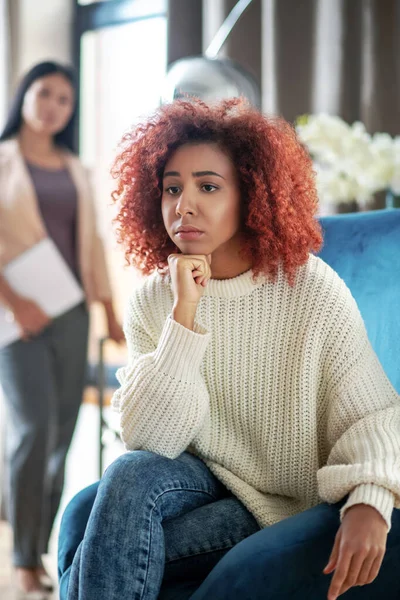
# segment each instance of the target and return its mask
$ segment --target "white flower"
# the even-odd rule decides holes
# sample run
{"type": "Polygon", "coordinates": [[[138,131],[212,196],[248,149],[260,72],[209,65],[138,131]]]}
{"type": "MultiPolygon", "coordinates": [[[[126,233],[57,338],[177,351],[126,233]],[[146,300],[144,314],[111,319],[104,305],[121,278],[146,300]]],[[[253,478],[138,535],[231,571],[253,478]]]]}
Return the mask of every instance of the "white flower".
{"type": "Polygon", "coordinates": [[[400,192],[400,136],[394,140],[387,133],[378,133],[371,137],[366,130],[364,124],[357,121],[350,126],[339,117],[325,114],[317,114],[300,119],[296,128],[299,138],[308,149],[316,167],[317,175],[317,187],[321,201],[326,202],[349,202],[353,200],[366,201],[376,192],[391,187],[395,194],[400,192]]]}
{"type": "Polygon", "coordinates": [[[356,198],[360,191],[354,178],[348,176],[342,172],[338,172],[332,169],[316,165],[316,184],[319,197],[327,203],[336,203],[351,202],[356,198]]]}
{"type": "Polygon", "coordinates": [[[301,141],[306,145],[313,156],[317,157],[320,162],[331,164],[343,153],[343,148],[350,133],[350,126],[338,117],[322,114],[308,117],[307,123],[297,127],[298,134],[301,141]]]}

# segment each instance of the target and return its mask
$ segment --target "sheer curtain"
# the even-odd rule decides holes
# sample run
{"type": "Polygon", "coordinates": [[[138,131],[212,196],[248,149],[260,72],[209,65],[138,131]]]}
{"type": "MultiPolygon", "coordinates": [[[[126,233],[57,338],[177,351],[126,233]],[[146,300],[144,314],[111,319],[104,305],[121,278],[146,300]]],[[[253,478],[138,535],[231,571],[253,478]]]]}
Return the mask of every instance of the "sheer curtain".
{"type": "Polygon", "coordinates": [[[279,113],[292,121],[298,114],[323,111],[338,115],[350,122],[362,120],[370,132],[384,131],[393,135],[400,133],[400,121],[398,117],[400,102],[400,0],[303,0],[297,3],[290,0],[262,0],[263,24],[263,82],[264,110],[279,113]]]}

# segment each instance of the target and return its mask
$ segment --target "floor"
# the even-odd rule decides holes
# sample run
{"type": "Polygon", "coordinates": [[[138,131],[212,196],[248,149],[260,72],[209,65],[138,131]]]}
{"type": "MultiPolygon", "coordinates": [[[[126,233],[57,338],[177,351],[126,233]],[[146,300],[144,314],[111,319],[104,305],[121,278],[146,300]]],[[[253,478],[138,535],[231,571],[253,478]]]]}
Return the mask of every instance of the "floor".
{"type": "MultiPolygon", "coordinates": [[[[50,554],[45,557],[46,567],[56,582],[57,565],[56,567],[57,541],[61,516],[69,500],[82,488],[98,480],[99,416],[98,408],[94,404],[86,403],[82,405],[78,422],[68,457],[66,471],[66,482],[63,497],[50,542],[50,554]]],[[[12,541],[10,529],[6,523],[0,521],[0,600],[17,600],[18,597],[12,584],[12,571],[10,555],[12,541]]],[[[104,454],[104,468],[124,451],[120,441],[109,435],[105,435],[103,439],[107,445],[104,454]]],[[[117,428],[116,416],[108,407],[105,411],[106,420],[117,428]]],[[[50,598],[56,600],[58,595],[56,590],[50,598]]]]}

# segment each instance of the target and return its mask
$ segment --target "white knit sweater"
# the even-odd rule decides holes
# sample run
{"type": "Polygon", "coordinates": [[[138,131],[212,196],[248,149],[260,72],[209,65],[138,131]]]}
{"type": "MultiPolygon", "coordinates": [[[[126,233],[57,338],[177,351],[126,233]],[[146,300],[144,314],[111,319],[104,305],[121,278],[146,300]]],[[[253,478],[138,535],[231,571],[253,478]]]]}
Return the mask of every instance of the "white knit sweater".
{"type": "Polygon", "coordinates": [[[210,280],[198,307],[195,332],[188,330],[170,318],[173,298],[169,276],[151,275],[133,295],[127,310],[125,329],[129,352],[129,364],[117,372],[121,386],[112,399],[114,408],[120,412],[122,437],[127,450],[144,449],[172,458],[187,450],[202,458],[211,470],[251,511],[262,527],[268,525],[325,501],[333,504],[350,494],[342,512],[353,504],[364,503],[374,506],[390,525],[393,506],[400,508],[400,402],[369,343],[361,316],[349,291],[337,274],[319,258],[310,256],[307,264],[299,269],[294,287],[289,286],[282,271],[275,283],[260,279],[254,282],[251,271],[230,280],[210,280]]]}

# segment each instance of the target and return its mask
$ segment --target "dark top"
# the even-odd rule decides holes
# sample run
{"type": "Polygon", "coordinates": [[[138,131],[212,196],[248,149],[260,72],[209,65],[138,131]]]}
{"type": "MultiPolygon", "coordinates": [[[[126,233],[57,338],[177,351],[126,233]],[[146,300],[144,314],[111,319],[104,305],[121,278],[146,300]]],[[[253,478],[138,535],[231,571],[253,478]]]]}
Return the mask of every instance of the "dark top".
{"type": "Polygon", "coordinates": [[[79,272],[77,248],[77,191],[68,169],[48,169],[27,163],[27,167],[33,182],[37,197],[40,211],[49,236],[54,242],[73,273],[79,280],[79,272]]]}

